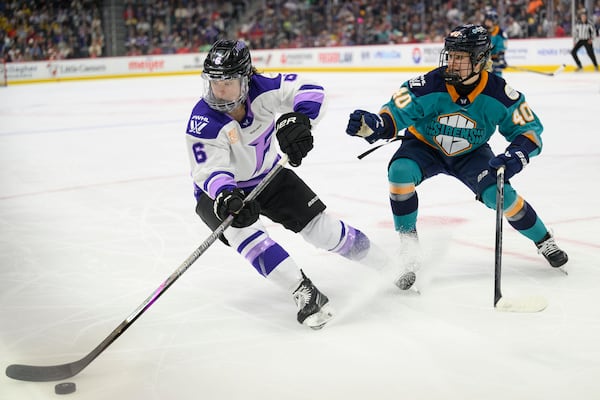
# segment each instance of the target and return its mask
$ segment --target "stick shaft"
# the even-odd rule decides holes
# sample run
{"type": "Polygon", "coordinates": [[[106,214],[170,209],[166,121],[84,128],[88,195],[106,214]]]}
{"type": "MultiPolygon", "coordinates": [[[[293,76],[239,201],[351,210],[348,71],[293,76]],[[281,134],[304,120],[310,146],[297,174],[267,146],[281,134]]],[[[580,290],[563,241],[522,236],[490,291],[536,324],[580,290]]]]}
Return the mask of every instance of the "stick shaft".
{"type": "Polygon", "coordinates": [[[534,73],[547,76],[553,76],[561,71],[565,68],[564,64],[552,72],[548,72],[537,70],[522,67],[514,66],[508,66],[508,69],[509,68],[520,71],[534,73]]]}
{"type": "Polygon", "coordinates": [[[548,303],[544,297],[540,296],[532,296],[517,298],[509,298],[503,297],[501,290],[502,245],[502,240],[503,232],[502,225],[503,221],[504,187],[505,167],[503,166],[497,169],[496,219],[495,257],[494,297],[494,308],[499,311],[525,313],[533,313],[542,311],[547,307],[548,303]]]}
{"type": "MultiPolygon", "coordinates": [[[[233,222],[234,216],[230,215],[211,234],[162,284],[137,308],[95,348],[82,359],[69,363],[52,366],[36,366],[16,364],[9,365],[6,369],[6,376],[18,380],[42,382],[62,380],[74,376],[80,372],[105,350],[133,324],[145,311],[149,309],[165,291],[204,253],[233,222]]],[[[274,167],[246,198],[245,201],[254,200],[273,179],[278,172],[284,167],[288,160],[285,154],[274,167]]]]}
{"type": "Polygon", "coordinates": [[[400,140],[405,139],[407,138],[403,135],[399,135],[388,141],[384,143],[377,145],[362,153],[357,156],[358,159],[361,159],[365,157],[376,150],[391,143],[400,140]]]}
{"type": "Polygon", "coordinates": [[[502,297],[501,288],[501,272],[502,250],[502,233],[504,193],[504,165],[497,170],[497,185],[496,202],[496,217],[495,248],[495,267],[494,290],[494,307],[502,297]]]}

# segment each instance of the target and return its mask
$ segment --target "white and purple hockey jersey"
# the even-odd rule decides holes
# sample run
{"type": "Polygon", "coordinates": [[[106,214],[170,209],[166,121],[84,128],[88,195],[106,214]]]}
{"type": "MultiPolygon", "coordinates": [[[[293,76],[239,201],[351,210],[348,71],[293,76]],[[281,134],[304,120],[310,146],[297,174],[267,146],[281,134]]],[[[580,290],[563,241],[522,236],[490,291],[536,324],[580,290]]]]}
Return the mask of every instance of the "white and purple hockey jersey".
{"type": "Polygon", "coordinates": [[[313,126],[319,121],[323,114],[325,94],[322,86],[299,78],[297,74],[279,74],[273,77],[255,74],[249,78],[249,90],[246,102],[246,114],[240,123],[227,114],[211,109],[202,98],[194,107],[188,122],[186,136],[188,151],[195,188],[195,197],[199,197],[202,191],[214,199],[219,192],[226,188],[238,187],[243,188],[254,187],[272,168],[280,158],[275,137],[275,120],[281,114],[294,111],[305,114],[310,118],[313,126]]]}

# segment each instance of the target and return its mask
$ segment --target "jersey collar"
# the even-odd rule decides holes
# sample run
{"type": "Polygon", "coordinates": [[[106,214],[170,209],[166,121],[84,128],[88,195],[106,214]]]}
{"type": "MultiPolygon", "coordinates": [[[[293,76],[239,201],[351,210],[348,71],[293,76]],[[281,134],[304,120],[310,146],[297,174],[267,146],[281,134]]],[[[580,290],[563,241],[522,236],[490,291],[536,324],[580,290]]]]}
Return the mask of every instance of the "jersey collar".
{"type": "MultiPolygon", "coordinates": [[[[482,92],[487,84],[489,75],[487,71],[481,71],[481,78],[478,85],[466,96],[469,100],[469,104],[473,102],[476,97],[482,92]]],[[[446,84],[446,88],[454,103],[457,103],[461,97],[456,90],[455,87],[447,83],[446,84]]]]}

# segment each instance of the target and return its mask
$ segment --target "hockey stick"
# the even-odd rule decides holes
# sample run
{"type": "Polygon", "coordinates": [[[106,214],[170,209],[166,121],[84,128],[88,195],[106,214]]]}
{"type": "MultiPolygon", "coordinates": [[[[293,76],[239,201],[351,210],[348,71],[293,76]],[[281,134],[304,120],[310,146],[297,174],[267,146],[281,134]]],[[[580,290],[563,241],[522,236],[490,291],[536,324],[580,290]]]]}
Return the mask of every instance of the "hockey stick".
{"type": "Polygon", "coordinates": [[[383,146],[387,145],[396,141],[401,140],[407,138],[403,135],[400,135],[382,144],[373,147],[357,156],[358,159],[361,159],[383,146]]]}
{"type": "Polygon", "coordinates": [[[504,189],[504,173],[505,167],[503,166],[497,169],[496,219],[495,254],[494,302],[494,308],[499,311],[511,312],[530,313],[542,311],[546,308],[548,304],[546,299],[540,296],[533,296],[521,298],[516,298],[508,299],[504,297],[501,292],[501,267],[502,245],[502,235],[503,231],[502,227],[503,217],[504,189]]]}
{"type": "Polygon", "coordinates": [[[543,75],[548,76],[554,76],[564,70],[566,66],[565,64],[560,65],[555,71],[551,72],[548,72],[530,69],[522,67],[514,66],[506,66],[509,68],[520,71],[534,73],[543,75]]]}
{"type": "MultiPolygon", "coordinates": [[[[229,215],[193,253],[130,315],[116,328],[95,348],[88,354],[79,360],[65,364],[50,366],[38,366],[14,364],[10,365],[6,368],[6,375],[11,378],[24,381],[43,382],[62,380],[72,377],[80,372],[105,350],[119,337],[178,279],[218,238],[232,223],[235,216],[229,215]]],[[[255,199],[272,180],[288,161],[288,157],[284,155],[274,167],[246,198],[245,202],[255,199]]]]}

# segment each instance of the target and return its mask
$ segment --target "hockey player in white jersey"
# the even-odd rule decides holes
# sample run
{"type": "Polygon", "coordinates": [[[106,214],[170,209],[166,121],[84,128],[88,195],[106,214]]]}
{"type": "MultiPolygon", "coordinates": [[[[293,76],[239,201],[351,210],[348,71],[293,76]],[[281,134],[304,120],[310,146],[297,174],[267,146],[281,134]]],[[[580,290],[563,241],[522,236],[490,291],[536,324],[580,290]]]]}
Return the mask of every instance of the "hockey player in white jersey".
{"type": "Polygon", "coordinates": [[[277,143],[283,152],[288,155],[290,165],[297,167],[313,146],[312,127],[322,118],[325,95],[323,87],[317,83],[303,80],[295,74],[281,74],[271,77],[259,74],[252,65],[249,49],[243,41],[219,40],[212,46],[205,60],[202,76],[206,85],[202,98],[193,108],[187,127],[187,142],[197,202],[196,212],[211,229],[215,229],[230,213],[235,215],[232,227],[224,232],[222,240],[246,259],[263,276],[291,293],[298,307],[297,321],[314,329],[322,327],[332,316],[327,296],[320,292],[281,245],[271,238],[258,215],[262,215],[302,236],[306,241],[319,248],[334,252],[352,260],[364,260],[371,247],[369,239],[359,230],[327,214],[325,205],[313,191],[289,168],[283,168],[256,199],[242,206],[245,197],[280,160],[277,143]]]}

